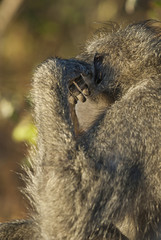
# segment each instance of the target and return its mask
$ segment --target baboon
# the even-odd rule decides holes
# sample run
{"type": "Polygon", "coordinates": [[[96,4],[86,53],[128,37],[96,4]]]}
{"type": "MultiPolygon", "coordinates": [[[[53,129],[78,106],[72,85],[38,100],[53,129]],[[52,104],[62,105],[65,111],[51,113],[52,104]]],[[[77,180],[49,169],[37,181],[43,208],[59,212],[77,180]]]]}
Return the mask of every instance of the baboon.
{"type": "Polygon", "coordinates": [[[0,239],[6,239],[81,240],[161,240],[161,22],[153,20],[148,20],[130,25],[124,28],[114,26],[109,30],[102,30],[88,41],[83,52],[74,59],[51,58],[42,63],[36,70],[33,78],[32,89],[32,95],[34,107],[34,117],[38,132],[37,147],[30,152],[32,167],[32,171],[28,170],[26,193],[30,198],[34,210],[31,216],[31,220],[2,224],[0,228],[0,239]]]}

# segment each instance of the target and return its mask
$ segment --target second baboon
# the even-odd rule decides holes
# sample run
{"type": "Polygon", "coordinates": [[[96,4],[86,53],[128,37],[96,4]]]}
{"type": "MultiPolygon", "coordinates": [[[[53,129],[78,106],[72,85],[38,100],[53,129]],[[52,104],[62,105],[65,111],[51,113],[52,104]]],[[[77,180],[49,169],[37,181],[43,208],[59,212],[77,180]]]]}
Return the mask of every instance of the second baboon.
{"type": "MultiPolygon", "coordinates": [[[[101,240],[105,239],[112,240],[126,239],[133,240],[161,240],[161,22],[152,20],[148,20],[122,28],[114,29],[110,32],[106,31],[101,32],[88,42],[83,53],[76,58],[67,60],[56,58],[49,59],[40,65],[34,74],[32,94],[34,105],[34,113],[38,134],[37,149],[31,152],[33,171],[28,171],[27,187],[26,192],[30,197],[35,213],[31,214],[34,224],[26,222],[26,228],[33,229],[33,239],[55,240],[101,240]]],[[[12,239],[9,224],[0,226],[0,239],[12,239]]],[[[30,231],[25,230],[23,234],[17,235],[17,239],[29,239],[27,235],[30,231]]],[[[16,229],[20,229],[20,225],[13,223],[16,229]]],[[[25,223],[21,222],[24,228],[25,223]]]]}

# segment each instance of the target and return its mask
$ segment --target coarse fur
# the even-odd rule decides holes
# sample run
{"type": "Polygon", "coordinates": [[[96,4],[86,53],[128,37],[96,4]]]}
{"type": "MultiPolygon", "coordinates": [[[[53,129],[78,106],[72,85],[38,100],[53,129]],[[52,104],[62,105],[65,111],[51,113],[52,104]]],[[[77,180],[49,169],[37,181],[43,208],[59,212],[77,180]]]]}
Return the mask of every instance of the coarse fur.
{"type": "MultiPolygon", "coordinates": [[[[120,28],[108,33],[104,31],[88,42],[83,52],[75,59],[67,59],[51,58],[42,63],[35,72],[32,85],[32,94],[34,106],[34,115],[38,133],[37,148],[30,153],[32,160],[33,171],[28,171],[27,193],[30,197],[35,212],[31,215],[33,223],[33,240],[39,239],[48,240],[104,240],[161,240],[161,22],[152,20],[148,20],[135,24],[131,24],[124,29],[120,28]],[[90,92],[83,103],[75,95],[75,90],[70,90],[76,101],[72,106],[76,114],[78,132],[75,131],[75,123],[71,116],[71,110],[69,102],[69,85],[78,79],[78,76],[83,76],[90,92]]],[[[4,231],[4,224],[0,229],[1,240],[8,239],[13,239],[12,235],[5,239],[5,233],[10,229],[9,224],[4,231]]],[[[19,239],[29,239],[26,232],[19,239]]],[[[84,91],[78,87],[79,95],[84,91]]]]}

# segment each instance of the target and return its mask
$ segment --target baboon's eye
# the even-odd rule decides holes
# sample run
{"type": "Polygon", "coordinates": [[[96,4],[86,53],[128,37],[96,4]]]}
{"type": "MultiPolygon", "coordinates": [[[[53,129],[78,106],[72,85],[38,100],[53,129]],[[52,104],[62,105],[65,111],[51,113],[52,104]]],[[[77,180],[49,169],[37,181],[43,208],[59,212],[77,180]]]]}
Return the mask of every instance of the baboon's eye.
{"type": "Polygon", "coordinates": [[[97,85],[98,84],[102,81],[102,73],[101,68],[102,70],[102,64],[104,56],[97,53],[96,53],[94,57],[94,66],[95,76],[94,81],[97,85]]]}

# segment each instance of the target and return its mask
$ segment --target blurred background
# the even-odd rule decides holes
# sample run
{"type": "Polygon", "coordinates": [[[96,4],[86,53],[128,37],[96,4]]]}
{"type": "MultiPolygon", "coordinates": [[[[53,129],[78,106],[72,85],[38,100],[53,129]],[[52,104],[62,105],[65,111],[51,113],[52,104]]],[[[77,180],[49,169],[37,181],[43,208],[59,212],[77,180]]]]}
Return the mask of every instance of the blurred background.
{"type": "Polygon", "coordinates": [[[41,62],[47,58],[53,56],[59,56],[63,58],[71,58],[78,54],[84,43],[95,29],[101,27],[101,24],[110,20],[115,21],[122,25],[150,18],[161,19],[161,0],[78,0],[0,0],[0,222],[16,219],[25,218],[27,214],[28,205],[27,201],[19,190],[26,184],[21,179],[21,174],[24,174],[20,166],[22,164],[28,165],[27,156],[27,147],[35,143],[35,129],[32,123],[31,112],[31,102],[29,94],[32,75],[35,67],[41,62]]]}

